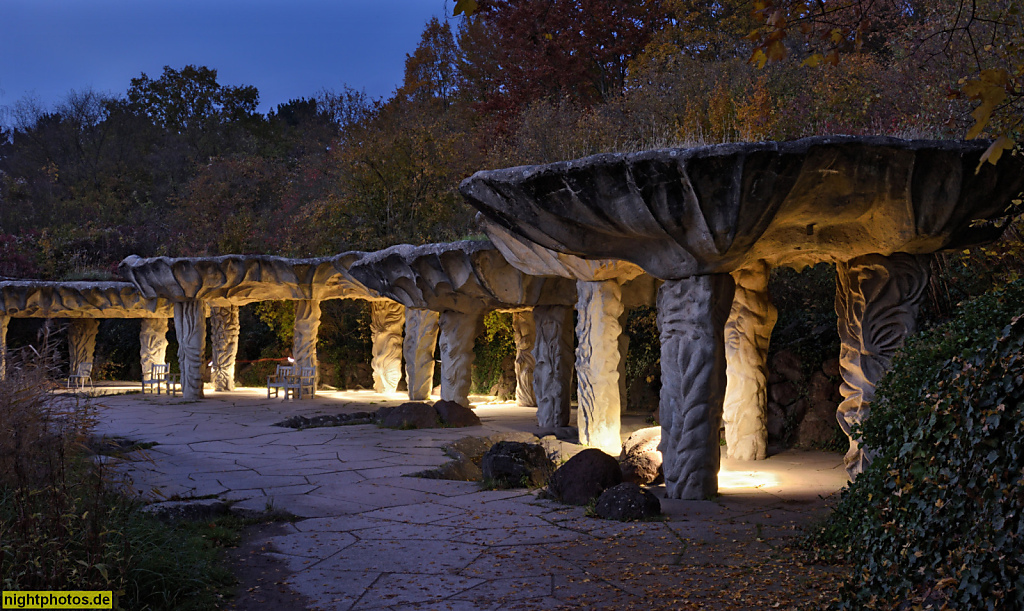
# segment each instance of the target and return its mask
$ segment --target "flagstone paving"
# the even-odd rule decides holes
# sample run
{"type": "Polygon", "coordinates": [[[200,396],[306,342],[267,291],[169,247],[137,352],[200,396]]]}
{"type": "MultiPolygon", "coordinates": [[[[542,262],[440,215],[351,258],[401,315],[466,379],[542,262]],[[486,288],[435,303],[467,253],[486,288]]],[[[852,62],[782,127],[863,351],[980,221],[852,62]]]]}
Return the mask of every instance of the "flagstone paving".
{"type": "Polygon", "coordinates": [[[234,510],[283,510],[301,518],[267,540],[269,551],[289,568],[288,585],[323,610],[639,608],[805,608],[829,594],[836,570],[795,563],[790,550],[800,530],[821,516],[847,479],[840,454],[790,451],[757,463],[723,460],[720,497],[713,501],[661,500],[666,521],[620,524],[586,516],[584,508],[563,506],[527,490],[487,491],[477,484],[405,477],[448,461],[440,446],[463,437],[535,430],[535,411],[473,396],[482,427],[399,431],[361,425],[296,430],[272,426],[288,416],[371,410],[403,402],[403,397],[362,391],[321,393],[314,399],[295,401],[267,399],[263,389],[240,389],[230,393],[207,392],[207,399],[191,402],[171,397],[134,394],[98,397],[99,433],[159,444],[118,465],[137,493],[149,500],[214,496],[234,502],[234,510]]]}

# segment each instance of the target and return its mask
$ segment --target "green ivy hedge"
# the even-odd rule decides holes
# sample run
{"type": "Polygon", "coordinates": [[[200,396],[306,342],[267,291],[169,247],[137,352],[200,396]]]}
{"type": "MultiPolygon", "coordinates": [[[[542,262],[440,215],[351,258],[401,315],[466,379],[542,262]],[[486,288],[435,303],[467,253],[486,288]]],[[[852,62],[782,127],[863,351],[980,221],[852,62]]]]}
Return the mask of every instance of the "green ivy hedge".
{"type": "Polygon", "coordinates": [[[1024,390],[1024,282],[1016,281],[962,305],[955,319],[910,339],[879,386],[871,415],[861,431],[865,445],[877,453],[874,462],[845,492],[826,524],[812,539],[823,555],[851,561],[855,568],[844,587],[840,609],[884,609],[906,604],[965,609],[1023,609],[1024,605],[1024,419],[1020,405],[1024,390]]]}

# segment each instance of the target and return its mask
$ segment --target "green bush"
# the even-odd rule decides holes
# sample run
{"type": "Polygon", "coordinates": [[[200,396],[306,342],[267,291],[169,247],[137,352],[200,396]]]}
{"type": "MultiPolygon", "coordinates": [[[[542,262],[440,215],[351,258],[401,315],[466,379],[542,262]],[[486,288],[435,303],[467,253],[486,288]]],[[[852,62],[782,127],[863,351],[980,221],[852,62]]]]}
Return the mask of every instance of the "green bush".
{"type": "Polygon", "coordinates": [[[841,608],[889,608],[906,601],[942,603],[958,609],[1020,609],[1024,607],[1024,421],[1020,404],[1024,391],[1024,282],[1017,281],[962,305],[955,319],[910,339],[880,383],[871,415],[861,432],[864,445],[875,453],[874,462],[846,491],[827,523],[813,539],[824,556],[841,556],[857,567],[843,589],[841,608]]]}

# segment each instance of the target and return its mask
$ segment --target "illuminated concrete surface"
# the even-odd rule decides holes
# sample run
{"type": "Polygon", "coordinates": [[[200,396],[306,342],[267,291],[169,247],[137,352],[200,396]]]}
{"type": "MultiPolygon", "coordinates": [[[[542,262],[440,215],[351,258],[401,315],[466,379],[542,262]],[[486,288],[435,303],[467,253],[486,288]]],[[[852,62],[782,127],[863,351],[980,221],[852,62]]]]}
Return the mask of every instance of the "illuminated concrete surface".
{"type": "MultiPolygon", "coordinates": [[[[471,397],[484,425],[465,429],[391,430],[364,425],[296,430],[271,426],[288,416],[368,410],[405,401],[404,395],[368,392],[321,392],[315,399],[298,401],[266,400],[265,389],[239,389],[229,394],[212,391],[201,401],[138,394],[96,397],[101,433],[159,444],[117,465],[137,493],[148,499],[216,496],[257,512],[272,506],[303,518],[267,541],[273,554],[288,565],[288,586],[314,600],[317,609],[437,609],[666,608],[665,592],[687,582],[695,564],[727,583],[735,572],[772,554],[785,556],[801,528],[820,516],[846,480],[841,454],[790,452],[758,462],[723,461],[719,497],[713,501],[664,500],[664,488],[657,488],[667,521],[625,524],[586,517],[583,508],[562,506],[526,490],[484,491],[477,484],[402,477],[447,462],[440,445],[465,436],[536,430],[535,410],[510,403],[486,404],[487,397],[471,397]]],[[[702,587],[719,591],[723,584],[697,584],[691,595],[700,600],[702,587]]],[[[625,420],[622,435],[646,424],[625,420]]],[[[763,601],[770,604],[773,594],[765,590],[763,601]]]]}

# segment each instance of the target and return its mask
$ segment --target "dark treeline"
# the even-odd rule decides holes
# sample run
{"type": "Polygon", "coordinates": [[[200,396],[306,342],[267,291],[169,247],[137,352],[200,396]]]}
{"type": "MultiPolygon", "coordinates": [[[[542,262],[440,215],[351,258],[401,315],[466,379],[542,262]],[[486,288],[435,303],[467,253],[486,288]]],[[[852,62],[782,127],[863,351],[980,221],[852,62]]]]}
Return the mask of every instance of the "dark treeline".
{"type": "Polygon", "coordinates": [[[254,252],[305,256],[456,239],[473,233],[472,214],[456,193],[457,182],[478,169],[557,160],[599,152],[739,140],[782,139],[825,133],[881,133],[912,137],[959,137],[970,123],[970,105],[947,94],[963,72],[961,63],[917,61],[911,52],[915,37],[942,22],[934,10],[906,15],[907,27],[881,29],[868,46],[845,49],[838,65],[801,66],[801,41],[790,41],[792,57],[759,68],[747,62],[754,48],[744,36],[759,25],[745,0],[711,3],[688,0],[483,1],[473,17],[427,23],[416,51],[407,57],[404,82],[390,99],[372,100],[352,88],[293,100],[263,115],[256,111],[260,94],[253,86],[221,84],[213,67],[187,66],[132,79],[123,95],[74,90],[52,108],[24,99],[7,108],[0,140],[0,276],[69,279],[107,277],[127,254],[180,256],[254,252]]]}

